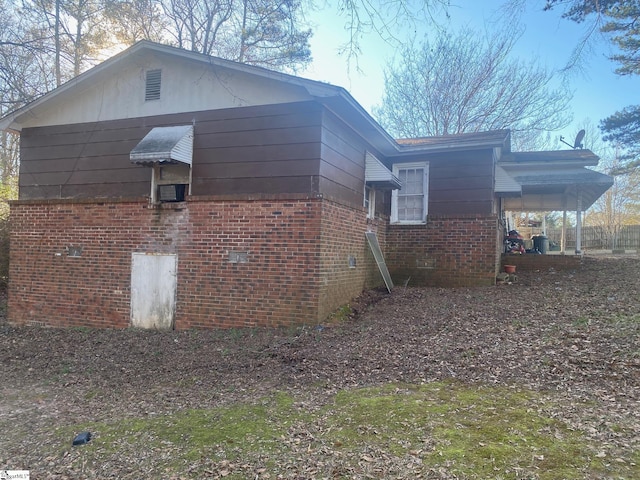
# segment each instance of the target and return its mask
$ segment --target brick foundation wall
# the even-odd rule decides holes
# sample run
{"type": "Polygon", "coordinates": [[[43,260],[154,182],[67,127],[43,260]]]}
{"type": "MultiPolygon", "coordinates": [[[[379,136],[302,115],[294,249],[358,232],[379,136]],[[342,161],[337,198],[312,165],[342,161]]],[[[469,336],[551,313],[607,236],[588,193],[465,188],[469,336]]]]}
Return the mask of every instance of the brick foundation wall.
{"type": "Polygon", "coordinates": [[[96,203],[19,203],[12,206],[12,226],[9,301],[9,319],[16,323],[41,323],[57,326],[80,325],[121,328],[129,326],[131,252],[174,253],[178,255],[176,328],[203,327],[231,327],[261,325],[277,325],[316,320],[318,296],[316,292],[320,202],[311,200],[289,201],[217,202],[197,201],[165,206],[170,208],[152,209],[144,202],[96,203]],[[248,263],[229,263],[229,251],[247,252],[248,263]],[[69,246],[82,246],[81,257],[69,257],[64,249],[69,246]]]}
{"type": "Polygon", "coordinates": [[[11,247],[8,319],[17,324],[127,328],[130,320],[132,253],[177,254],[177,299],[175,325],[177,329],[222,327],[277,326],[321,322],[333,311],[366,289],[384,284],[363,233],[375,230],[396,285],[411,277],[409,284],[451,286],[493,284],[498,263],[495,244],[497,219],[493,217],[430,217],[427,225],[413,226],[388,225],[385,219],[366,220],[363,209],[353,208],[325,199],[306,198],[241,200],[194,197],[187,202],[151,208],[145,200],[101,201],[21,201],[11,204],[11,247]],[[230,262],[230,253],[246,254],[246,262],[230,262]],[[355,267],[349,266],[349,257],[355,258],[355,267]],[[75,250],[81,253],[76,257],[69,254],[75,250]]]}
{"type": "Polygon", "coordinates": [[[145,203],[80,203],[76,204],[47,202],[42,204],[12,203],[10,212],[11,236],[8,300],[8,318],[11,323],[62,326],[124,327],[128,325],[131,252],[142,249],[143,236],[152,236],[153,224],[149,221],[140,224],[142,218],[150,216],[145,203]],[[81,257],[69,257],[66,249],[70,246],[82,248],[81,257]]]}
{"type": "Polygon", "coordinates": [[[178,315],[177,324],[180,328],[241,327],[265,326],[270,327],[318,322],[319,243],[322,200],[306,200],[287,201],[226,201],[222,202],[202,200],[188,202],[191,229],[188,236],[190,243],[181,256],[178,281],[178,315]],[[230,263],[229,252],[247,253],[247,263],[230,263]]]}
{"type": "Polygon", "coordinates": [[[186,202],[150,208],[145,200],[113,201],[21,201],[11,205],[11,249],[8,318],[14,324],[38,324],[54,326],[129,327],[130,318],[132,253],[176,254],[177,258],[177,286],[175,328],[250,327],[317,323],[363,290],[367,282],[375,284],[375,271],[366,260],[365,219],[363,210],[349,208],[330,201],[313,198],[236,200],[195,197],[186,202]],[[230,262],[231,252],[246,254],[246,262],[230,262]],[[349,255],[356,259],[356,268],[349,268],[349,255]],[[81,249],[79,257],[70,256],[74,249],[81,249]]]}
{"type": "Polygon", "coordinates": [[[370,252],[365,235],[367,228],[373,231],[377,225],[368,222],[363,208],[351,208],[338,203],[324,200],[323,205],[321,235],[319,307],[319,320],[324,319],[339,307],[358,295],[366,288],[371,288],[381,285],[383,281],[379,273],[374,259],[370,252]],[[349,266],[350,256],[355,262],[355,266],[349,266]]]}
{"type": "Polygon", "coordinates": [[[572,270],[580,268],[582,263],[582,255],[547,255],[527,254],[523,255],[503,254],[501,262],[502,266],[507,265],[516,265],[516,273],[520,271],[534,271],[539,270],[546,271],[550,269],[561,270],[572,270]]]}
{"type": "MultiPolygon", "coordinates": [[[[367,275],[365,281],[365,289],[372,289],[378,287],[384,286],[384,281],[372,252],[371,251],[365,239],[365,259],[367,271],[367,275]]],[[[386,264],[386,259],[385,254],[387,246],[387,227],[389,220],[388,216],[374,219],[367,219],[367,231],[376,233],[378,241],[386,264]]]]}
{"type": "Polygon", "coordinates": [[[461,215],[457,216],[429,216],[426,225],[389,225],[386,240],[386,260],[394,282],[399,285],[409,281],[409,285],[420,286],[440,286],[445,287],[494,285],[500,259],[497,244],[500,230],[497,216],[461,215]]]}

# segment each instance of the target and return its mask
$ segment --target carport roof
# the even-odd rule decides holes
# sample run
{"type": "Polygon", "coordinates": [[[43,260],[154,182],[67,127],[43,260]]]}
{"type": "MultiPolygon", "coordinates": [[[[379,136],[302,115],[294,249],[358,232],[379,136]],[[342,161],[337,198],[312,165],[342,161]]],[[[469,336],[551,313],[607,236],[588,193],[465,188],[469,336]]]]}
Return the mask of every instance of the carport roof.
{"type": "Polygon", "coordinates": [[[533,164],[552,164],[556,165],[561,164],[579,164],[583,166],[598,166],[599,157],[591,151],[587,149],[577,149],[573,150],[536,151],[522,152],[510,152],[502,158],[501,163],[511,163],[520,165],[533,164]]]}
{"type": "Polygon", "coordinates": [[[613,177],[585,168],[585,166],[596,166],[599,158],[589,150],[564,150],[562,151],[532,152],[516,152],[505,155],[498,164],[521,188],[521,196],[503,195],[503,210],[520,211],[552,211],[577,210],[579,198],[581,202],[580,208],[583,212],[613,185],[613,177]]]}

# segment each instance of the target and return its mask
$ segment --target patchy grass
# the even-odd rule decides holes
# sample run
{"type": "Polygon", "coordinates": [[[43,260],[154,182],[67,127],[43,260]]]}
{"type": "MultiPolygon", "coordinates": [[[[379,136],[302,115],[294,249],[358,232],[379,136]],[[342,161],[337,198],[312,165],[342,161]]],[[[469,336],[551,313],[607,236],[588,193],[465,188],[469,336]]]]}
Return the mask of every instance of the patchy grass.
{"type": "MultiPolygon", "coordinates": [[[[193,479],[205,475],[232,478],[275,478],[290,478],[292,465],[314,478],[328,476],[343,478],[366,474],[378,479],[396,473],[423,475],[443,469],[462,478],[503,478],[572,479],[601,477],[603,473],[616,478],[640,478],[638,452],[630,452],[628,457],[609,464],[597,457],[598,448],[584,435],[549,415],[545,406],[555,401],[533,391],[470,385],[452,382],[435,382],[423,385],[392,384],[380,387],[339,391],[323,408],[310,409],[283,392],[261,399],[257,403],[205,410],[192,409],[167,415],[76,425],[72,432],[88,430],[96,435],[88,445],[73,449],[76,465],[88,474],[99,475],[128,449],[136,449],[139,462],[141,449],[155,452],[153,465],[137,466],[138,471],[189,474],[193,479]]],[[[66,427],[59,432],[65,443],[73,435],[66,427]]]]}
{"type": "Polygon", "coordinates": [[[513,476],[523,472],[536,473],[536,478],[584,478],[583,466],[588,463],[589,447],[581,435],[568,429],[564,424],[545,415],[538,405],[540,398],[539,394],[502,388],[471,387],[453,383],[436,383],[417,387],[388,387],[386,391],[378,389],[340,393],[335,401],[339,407],[332,419],[338,431],[337,437],[346,445],[358,446],[376,444],[398,456],[419,452],[423,466],[433,468],[446,465],[450,472],[466,478],[508,475],[513,476]]]}
{"type": "Polygon", "coordinates": [[[341,323],[347,321],[353,314],[353,310],[349,304],[345,304],[337,309],[328,317],[327,322],[331,324],[341,323]]]}

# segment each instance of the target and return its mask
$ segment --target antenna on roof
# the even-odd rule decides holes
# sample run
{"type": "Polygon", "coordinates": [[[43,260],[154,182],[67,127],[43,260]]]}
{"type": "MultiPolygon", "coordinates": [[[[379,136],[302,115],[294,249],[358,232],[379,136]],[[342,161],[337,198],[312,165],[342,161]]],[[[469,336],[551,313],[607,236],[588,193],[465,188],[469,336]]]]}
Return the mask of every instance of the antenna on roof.
{"type": "Polygon", "coordinates": [[[565,141],[563,136],[560,136],[560,141],[565,144],[574,149],[580,149],[584,148],[582,142],[584,138],[586,133],[584,129],[581,129],[576,136],[575,140],[573,145],[572,145],[565,141]]]}

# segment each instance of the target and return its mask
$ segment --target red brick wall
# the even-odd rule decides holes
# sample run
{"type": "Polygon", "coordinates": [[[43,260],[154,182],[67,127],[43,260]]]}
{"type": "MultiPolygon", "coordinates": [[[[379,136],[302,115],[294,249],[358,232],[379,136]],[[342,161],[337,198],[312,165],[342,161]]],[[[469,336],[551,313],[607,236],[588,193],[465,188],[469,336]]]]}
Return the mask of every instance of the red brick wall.
{"type": "Polygon", "coordinates": [[[145,203],[52,203],[38,204],[18,203],[11,206],[11,235],[8,313],[9,321],[17,323],[34,323],[53,326],[84,325],[100,327],[123,327],[127,325],[129,314],[129,288],[131,252],[139,249],[144,235],[152,236],[152,224],[149,220],[140,225],[140,219],[149,214],[145,203]],[[82,255],[77,258],[67,256],[65,249],[70,246],[82,247],[82,255]]]}
{"type": "MultiPolygon", "coordinates": [[[[339,307],[358,295],[366,288],[371,288],[382,284],[382,278],[378,272],[374,259],[370,252],[365,235],[367,228],[374,232],[378,221],[368,222],[363,208],[351,208],[338,203],[324,200],[322,209],[320,284],[319,293],[320,297],[319,320],[325,318],[339,307]],[[355,267],[349,267],[349,256],[355,258],[355,267]]],[[[379,241],[384,241],[384,235],[379,236],[379,241]]]]}
{"type": "Polygon", "coordinates": [[[191,243],[179,258],[178,285],[178,324],[180,328],[199,327],[225,327],[278,326],[318,322],[318,299],[320,219],[322,200],[304,200],[278,201],[236,201],[214,202],[202,200],[188,202],[191,228],[187,236],[191,243]],[[229,251],[248,252],[248,263],[229,263],[229,251]]]}
{"type": "Polygon", "coordinates": [[[507,265],[516,265],[516,273],[524,271],[548,271],[549,269],[560,270],[571,270],[581,268],[582,255],[549,255],[527,254],[523,255],[507,254],[502,254],[502,266],[507,265]]]}
{"type": "Polygon", "coordinates": [[[430,286],[474,286],[495,284],[495,277],[498,269],[500,258],[497,246],[498,217],[494,215],[483,216],[478,215],[429,216],[426,225],[389,225],[386,240],[386,261],[393,279],[396,285],[403,284],[409,279],[409,285],[430,286]]]}
{"type": "MultiPolygon", "coordinates": [[[[375,259],[367,243],[366,243],[365,250],[366,248],[365,257],[367,272],[367,276],[365,280],[365,289],[371,289],[377,287],[384,286],[384,281],[378,267],[375,259]]],[[[367,219],[367,230],[376,233],[379,244],[384,257],[385,256],[387,241],[387,227],[389,218],[384,216],[373,219],[367,219]]]]}
{"type": "Polygon", "coordinates": [[[382,285],[382,280],[364,237],[366,229],[376,231],[395,283],[402,284],[410,276],[410,285],[493,285],[498,262],[495,243],[497,223],[496,217],[430,217],[426,226],[386,225],[385,219],[366,220],[363,209],[348,207],[329,200],[302,198],[240,200],[198,197],[182,204],[165,204],[160,208],[150,208],[146,201],[16,201],[11,208],[11,243],[9,305],[9,321],[20,324],[32,323],[56,326],[85,326],[123,328],[129,326],[130,308],[131,254],[136,252],[177,254],[178,259],[176,328],[275,326],[318,322],[366,288],[382,285]],[[230,263],[229,251],[246,252],[248,263],[230,263]],[[82,247],[80,257],[68,256],[68,247],[82,247]],[[356,268],[349,267],[349,256],[355,257],[356,268]]]}
{"type": "Polygon", "coordinates": [[[32,323],[56,326],[85,326],[123,328],[129,325],[130,307],[131,256],[133,252],[172,253],[178,256],[176,328],[271,326],[316,323],[360,293],[371,274],[366,261],[364,212],[321,199],[286,199],[226,200],[198,197],[181,204],[165,204],[159,209],[149,207],[146,201],[27,201],[14,203],[11,208],[12,223],[8,320],[18,324],[32,323]],[[229,251],[247,252],[248,263],[229,263],[229,251]],[[82,247],[81,257],[69,257],[66,247],[82,247]],[[348,255],[356,257],[356,268],[349,268],[348,255]]]}

